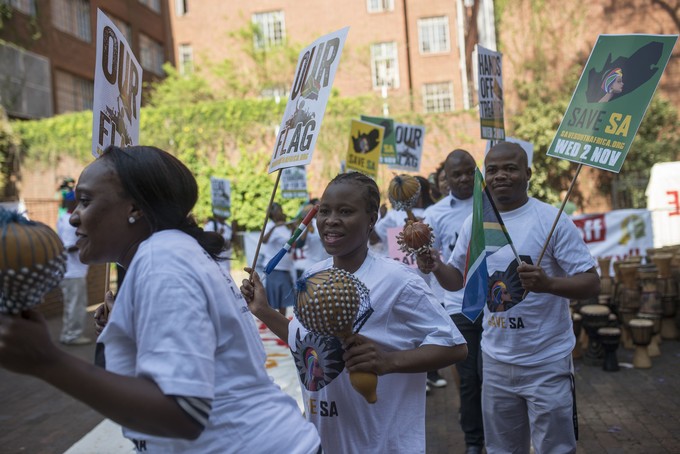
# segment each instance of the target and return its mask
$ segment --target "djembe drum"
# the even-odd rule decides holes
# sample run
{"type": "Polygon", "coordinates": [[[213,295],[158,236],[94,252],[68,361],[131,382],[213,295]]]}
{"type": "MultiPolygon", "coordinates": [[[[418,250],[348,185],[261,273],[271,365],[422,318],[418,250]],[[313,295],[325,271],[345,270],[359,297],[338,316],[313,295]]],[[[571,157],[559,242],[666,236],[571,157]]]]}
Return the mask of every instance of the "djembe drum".
{"type": "Polygon", "coordinates": [[[604,352],[603,370],[610,372],[619,370],[618,360],[617,358],[616,351],[619,345],[621,334],[621,329],[614,327],[604,327],[598,329],[598,337],[599,335],[605,354],[604,352]]]}
{"type": "Polygon", "coordinates": [[[653,323],[651,320],[639,319],[634,319],[629,322],[632,338],[635,348],[633,359],[633,366],[636,368],[651,368],[652,365],[651,360],[648,354],[648,346],[652,337],[653,323]]]}
{"type": "MultiPolygon", "coordinates": [[[[362,282],[349,272],[336,268],[330,268],[298,280],[297,285],[296,304],[294,310],[296,316],[303,326],[311,332],[318,334],[337,337],[343,339],[352,334],[358,332],[372,310],[370,304],[369,291],[362,282]]],[[[362,372],[350,372],[349,376],[352,386],[370,403],[376,403],[377,374],[362,372]]]]}
{"type": "Polygon", "coordinates": [[[588,335],[588,347],[584,357],[584,363],[593,366],[602,366],[604,359],[604,351],[598,333],[599,329],[607,326],[609,319],[610,310],[606,305],[593,304],[585,305],[580,308],[580,313],[583,318],[583,325],[588,335]]]}
{"type": "Polygon", "coordinates": [[[18,314],[23,310],[28,309],[40,303],[44,295],[58,284],[63,277],[66,265],[66,254],[62,243],[57,234],[48,226],[38,222],[30,221],[18,213],[0,208],[0,313],[18,314]]]}
{"type": "Polygon", "coordinates": [[[648,353],[650,357],[657,357],[661,355],[659,344],[659,334],[661,330],[661,314],[653,314],[640,312],[636,314],[636,318],[639,319],[648,320],[652,322],[652,336],[649,343],[648,348],[648,353]]]}
{"type": "Polygon", "coordinates": [[[678,287],[672,276],[671,266],[673,255],[669,253],[662,253],[655,253],[652,259],[658,269],[657,284],[657,289],[661,302],[662,315],[661,338],[667,340],[675,340],[678,335],[675,319],[677,308],[678,287]]]}
{"type": "Polygon", "coordinates": [[[634,345],[632,341],[631,333],[629,325],[630,321],[636,318],[636,312],[630,311],[620,311],[619,313],[621,325],[622,326],[621,343],[625,349],[633,349],[634,345]]]}
{"type": "Polygon", "coordinates": [[[640,265],[638,269],[638,277],[640,284],[640,305],[639,312],[661,315],[662,312],[660,298],[658,291],[657,280],[658,271],[656,266],[647,264],[648,265],[640,265]]]}
{"type": "Polygon", "coordinates": [[[605,295],[611,298],[613,297],[613,290],[614,286],[613,281],[610,275],[611,259],[610,257],[600,257],[597,259],[600,270],[600,295],[605,295]]]}

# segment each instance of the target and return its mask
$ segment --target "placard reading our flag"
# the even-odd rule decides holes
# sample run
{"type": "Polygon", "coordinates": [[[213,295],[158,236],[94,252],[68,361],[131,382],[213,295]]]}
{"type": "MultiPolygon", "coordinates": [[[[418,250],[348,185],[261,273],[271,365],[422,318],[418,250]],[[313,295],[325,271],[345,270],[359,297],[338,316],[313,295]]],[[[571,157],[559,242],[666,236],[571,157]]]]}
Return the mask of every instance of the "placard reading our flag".
{"type": "Polygon", "coordinates": [[[396,164],[397,160],[395,133],[395,123],[391,118],[375,117],[361,115],[361,120],[364,121],[379,125],[385,128],[384,132],[383,141],[380,157],[380,163],[385,164],[396,164]]]}
{"type": "Polygon", "coordinates": [[[425,131],[425,126],[404,124],[395,122],[395,137],[397,156],[397,162],[387,167],[395,170],[401,170],[409,172],[419,172],[424,143],[425,131]]]}
{"type": "Polygon", "coordinates": [[[498,52],[493,51],[477,45],[478,65],[478,88],[479,110],[481,130],[481,138],[491,140],[501,140],[505,139],[503,104],[502,63],[502,55],[498,52]]]}
{"type": "Polygon", "coordinates": [[[231,202],[231,195],[230,182],[228,179],[224,179],[210,176],[211,190],[211,196],[212,212],[217,215],[227,218],[230,214],[231,202]]]}
{"type": "Polygon", "coordinates": [[[351,122],[351,127],[346,164],[347,169],[361,172],[377,179],[379,159],[382,146],[384,128],[375,124],[352,119],[351,122]]]}
{"type": "Polygon", "coordinates": [[[296,166],[294,167],[288,167],[282,170],[281,179],[281,194],[284,199],[301,198],[307,198],[308,195],[307,190],[307,185],[306,166],[296,166]]]}
{"type": "Polygon", "coordinates": [[[289,98],[278,133],[269,168],[269,173],[283,168],[308,164],[311,160],[316,141],[318,137],[326,106],[349,27],[321,37],[300,52],[295,75],[289,98]]]}
{"type": "Polygon", "coordinates": [[[92,153],[95,158],[99,156],[109,144],[124,147],[139,144],[139,119],[140,113],[143,70],[132,52],[131,48],[124,35],[104,13],[98,9],[97,14],[96,56],[93,105],[93,122],[92,153]]]}
{"type": "Polygon", "coordinates": [[[592,51],[557,132],[548,150],[547,155],[618,173],[621,168],[665,68],[677,39],[678,35],[600,35],[592,51]]]}

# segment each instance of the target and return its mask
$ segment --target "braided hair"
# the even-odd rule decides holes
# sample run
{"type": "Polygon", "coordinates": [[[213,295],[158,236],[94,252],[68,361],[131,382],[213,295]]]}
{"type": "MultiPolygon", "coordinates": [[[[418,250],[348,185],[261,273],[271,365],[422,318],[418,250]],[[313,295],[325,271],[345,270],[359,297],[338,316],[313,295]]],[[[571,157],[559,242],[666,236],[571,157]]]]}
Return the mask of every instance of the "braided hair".
{"type": "Polygon", "coordinates": [[[353,185],[360,185],[362,188],[362,195],[367,207],[367,213],[374,213],[378,214],[380,203],[380,194],[378,186],[374,180],[363,173],[353,171],[351,172],[339,174],[329,182],[328,186],[341,183],[353,185]]]}

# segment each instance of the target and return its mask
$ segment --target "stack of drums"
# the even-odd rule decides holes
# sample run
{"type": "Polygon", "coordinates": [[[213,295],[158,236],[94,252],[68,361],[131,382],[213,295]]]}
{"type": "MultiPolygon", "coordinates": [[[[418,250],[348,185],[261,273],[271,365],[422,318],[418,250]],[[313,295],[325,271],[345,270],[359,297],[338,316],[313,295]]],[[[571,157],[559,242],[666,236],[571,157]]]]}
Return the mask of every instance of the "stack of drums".
{"type": "Polygon", "coordinates": [[[634,319],[640,307],[640,292],[637,279],[638,265],[633,263],[627,263],[615,262],[615,268],[618,272],[619,276],[616,286],[615,306],[618,311],[621,323],[623,327],[622,337],[622,341],[625,348],[633,348],[629,326],[629,322],[634,319]]]}
{"type": "Polygon", "coordinates": [[[634,319],[629,322],[629,326],[632,338],[635,348],[633,359],[633,366],[636,368],[651,368],[652,364],[651,359],[648,353],[648,346],[651,341],[653,329],[653,323],[651,320],[639,319],[634,319]]]}
{"type": "Polygon", "coordinates": [[[588,335],[588,348],[584,356],[584,363],[593,366],[602,366],[604,361],[604,351],[598,333],[599,329],[608,326],[610,310],[606,305],[594,304],[589,305],[585,305],[580,308],[580,313],[582,317],[582,324],[588,335]]]}
{"type": "Polygon", "coordinates": [[[609,304],[613,298],[614,288],[614,284],[610,274],[611,261],[611,257],[600,257],[597,259],[600,272],[600,288],[599,303],[609,304]]]}
{"type": "Polygon", "coordinates": [[[665,340],[673,340],[677,339],[678,333],[675,321],[677,309],[678,289],[676,281],[672,278],[671,265],[673,255],[669,253],[664,253],[660,252],[653,255],[652,259],[658,269],[657,284],[657,289],[660,299],[662,319],[660,337],[665,340]]]}
{"type": "Polygon", "coordinates": [[[659,345],[661,340],[660,338],[662,311],[660,296],[658,290],[658,270],[655,264],[639,265],[638,274],[641,291],[640,302],[640,308],[636,318],[651,320],[653,322],[652,337],[648,349],[649,357],[656,357],[661,355],[659,345]]]}

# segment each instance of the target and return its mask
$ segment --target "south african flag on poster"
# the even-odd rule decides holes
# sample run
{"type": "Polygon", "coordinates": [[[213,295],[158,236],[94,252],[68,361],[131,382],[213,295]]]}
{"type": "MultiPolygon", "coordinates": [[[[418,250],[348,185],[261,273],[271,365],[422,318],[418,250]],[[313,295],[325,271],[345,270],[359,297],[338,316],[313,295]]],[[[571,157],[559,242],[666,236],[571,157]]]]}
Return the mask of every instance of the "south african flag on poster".
{"type": "Polygon", "coordinates": [[[475,173],[471,238],[468,247],[466,261],[465,284],[464,296],[462,306],[462,312],[470,321],[475,321],[482,311],[486,302],[488,290],[488,273],[486,261],[486,256],[508,244],[512,246],[512,242],[498,211],[494,204],[480,171],[477,167],[475,173]]]}

